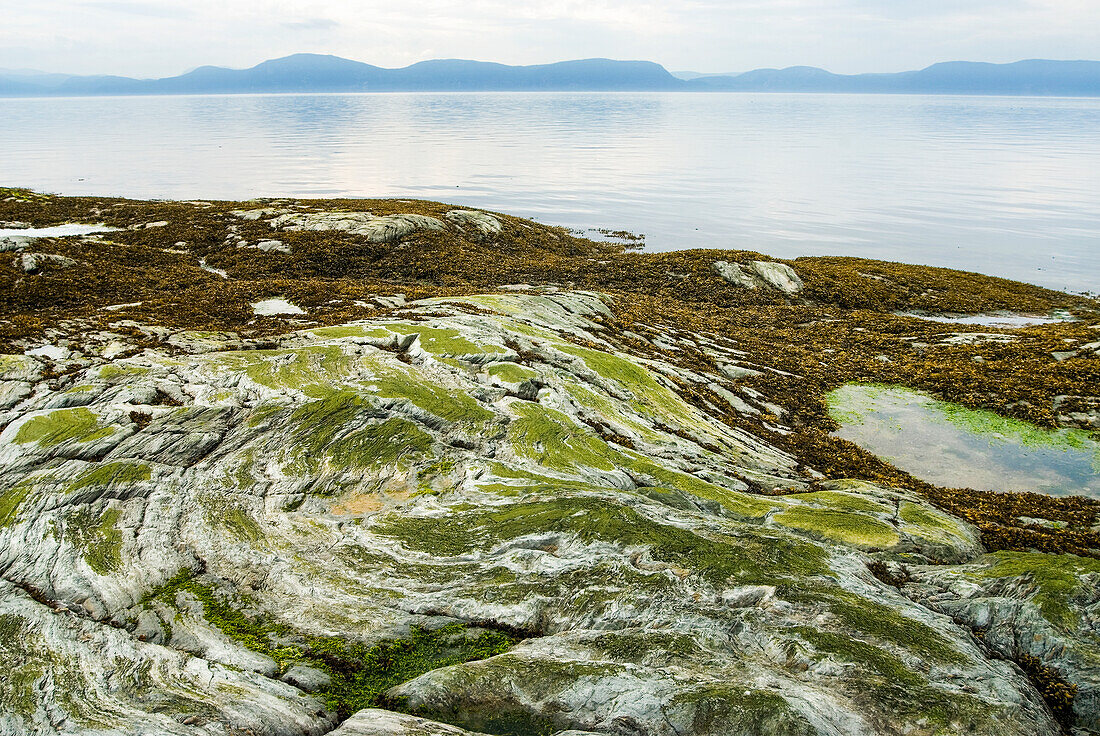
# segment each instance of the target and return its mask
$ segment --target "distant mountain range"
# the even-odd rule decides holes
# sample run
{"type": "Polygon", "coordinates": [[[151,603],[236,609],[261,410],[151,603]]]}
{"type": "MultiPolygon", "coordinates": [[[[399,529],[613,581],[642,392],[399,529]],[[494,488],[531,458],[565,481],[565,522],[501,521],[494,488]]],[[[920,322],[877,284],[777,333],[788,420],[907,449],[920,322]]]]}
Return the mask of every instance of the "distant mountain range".
{"type": "Polygon", "coordinates": [[[38,72],[31,70],[0,70],[0,96],[56,96],[428,91],[693,91],[806,92],[1100,96],[1100,61],[1030,60],[1004,64],[959,61],[935,64],[919,71],[877,74],[839,75],[814,67],[760,69],[739,74],[705,74],[679,71],[675,76],[654,62],[590,59],[529,66],[517,66],[461,60],[432,60],[397,69],[388,69],[329,55],[297,54],[241,69],[204,66],[182,75],[158,79],[137,79],[114,76],[83,76],[38,72]]]}

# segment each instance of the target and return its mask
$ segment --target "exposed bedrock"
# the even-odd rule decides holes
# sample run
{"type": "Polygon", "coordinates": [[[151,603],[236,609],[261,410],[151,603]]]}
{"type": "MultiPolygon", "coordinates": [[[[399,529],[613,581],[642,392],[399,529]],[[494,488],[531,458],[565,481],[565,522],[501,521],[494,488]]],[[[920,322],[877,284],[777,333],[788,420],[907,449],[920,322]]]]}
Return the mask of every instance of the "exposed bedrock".
{"type": "MultiPolygon", "coordinates": [[[[1043,556],[985,557],[975,529],[909,492],[857,481],[827,481],[766,440],[720,419],[731,412],[782,420],[783,409],[740,387],[737,346],[714,335],[680,335],[711,353],[716,370],[708,375],[625,352],[604,326],[616,305],[596,292],[527,293],[419,301],[393,317],[293,332],[259,346],[227,333],[173,333],[170,340],[94,358],[58,380],[49,356],[1,356],[0,365],[0,729],[3,733],[340,734],[724,734],[1058,734],[1062,730],[1034,683],[1013,660],[1031,654],[1078,687],[1077,726],[1096,731],[1097,570],[1057,573],[1043,556]],[[898,588],[872,574],[868,563],[911,570],[898,588]],[[709,386],[712,403],[686,401],[681,387],[709,386]]],[[[426,223],[300,219],[275,213],[285,227],[360,227],[368,237],[426,223]]],[[[754,277],[794,294],[792,275],[758,268],[754,277]]],[[[492,236],[491,221],[448,213],[449,222],[492,236]]]]}

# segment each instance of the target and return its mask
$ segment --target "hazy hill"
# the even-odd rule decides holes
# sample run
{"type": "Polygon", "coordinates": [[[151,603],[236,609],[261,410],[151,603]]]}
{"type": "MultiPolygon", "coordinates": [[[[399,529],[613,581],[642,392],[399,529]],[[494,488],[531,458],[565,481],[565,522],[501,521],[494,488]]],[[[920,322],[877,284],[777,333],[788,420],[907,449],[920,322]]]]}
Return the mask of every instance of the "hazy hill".
{"type": "Polygon", "coordinates": [[[758,69],[740,74],[722,75],[680,72],[675,76],[654,62],[592,59],[523,66],[453,59],[425,61],[398,69],[388,69],[330,55],[296,54],[243,69],[203,66],[182,75],[158,79],[137,79],[115,76],[83,76],[0,70],[0,96],[189,94],[408,91],[583,91],[587,90],[797,92],[1048,95],[1100,96],[1100,62],[1033,60],[1004,64],[973,62],[944,62],[916,71],[880,74],[838,75],[816,67],[799,66],[782,69],[758,69]]]}
{"type": "Polygon", "coordinates": [[[740,91],[884,93],[1045,95],[1091,96],[1100,95],[1100,61],[1083,61],[1026,60],[1008,64],[997,64],[978,62],[947,62],[935,64],[919,71],[879,74],[837,75],[818,68],[801,66],[782,69],[761,69],[734,76],[708,76],[690,80],[687,84],[697,89],[740,91]]]}
{"type": "MultiPolygon", "coordinates": [[[[592,59],[528,66],[509,66],[501,64],[460,60],[437,60],[421,62],[401,69],[387,69],[330,55],[298,54],[261,63],[245,70],[205,66],[175,77],[145,80],[106,76],[86,77],[73,76],[55,86],[38,85],[33,93],[69,95],[247,93],[276,92],[356,92],[413,90],[436,91],[521,90],[655,90],[679,88],[683,83],[653,62],[592,59]]],[[[36,86],[26,80],[12,80],[24,90],[36,86]]],[[[0,72],[0,83],[7,81],[0,72]]]]}

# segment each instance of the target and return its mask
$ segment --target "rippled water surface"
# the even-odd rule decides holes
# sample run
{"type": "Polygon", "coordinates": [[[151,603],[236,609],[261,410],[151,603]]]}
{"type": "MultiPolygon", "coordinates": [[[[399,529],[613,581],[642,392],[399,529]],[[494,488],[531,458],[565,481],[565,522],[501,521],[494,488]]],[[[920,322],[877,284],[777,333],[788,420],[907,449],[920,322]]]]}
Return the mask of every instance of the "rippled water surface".
{"type": "Polygon", "coordinates": [[[45,99],[0,99],[0,183],[63,193],[162,198],[246,198],[258,196],[414,196],[500,210],[577,228],[610,228],[645,233],[650,250],[707,247],[747,248],[781,256],[844,254],[978,270],[1062,289],[1095,291],[1100,283],[1100,99],[861,95],[629,93],[489,93],[468,94],[283,95],[45,99]]]}

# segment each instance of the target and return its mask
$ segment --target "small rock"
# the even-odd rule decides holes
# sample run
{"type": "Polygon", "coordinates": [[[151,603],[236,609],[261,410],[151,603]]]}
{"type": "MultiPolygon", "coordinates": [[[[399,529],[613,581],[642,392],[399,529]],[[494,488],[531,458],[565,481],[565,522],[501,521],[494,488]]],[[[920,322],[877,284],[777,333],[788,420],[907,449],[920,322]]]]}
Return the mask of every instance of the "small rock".
{"type": "Polygon", "coordinates": [[[794,295],[799,293],[804,289],[804,285],[797,273],[788,265],[776,262],[753,261],[750,268],[772,287],[788,295],[794,295]]]}
{"type": "Polygon", "coordinates": [[[755,289],[757,285],[756,280],[749,274],[744,271],[739,264],[722,261],[717,261],[712,264],[712,270],[720,277],[729,283],[749,289],[755,289]]]}
{"type": "Polygon", "coordinates": [[[285,253],[290,253],[291,251],[289,246],[279,240],[262,240],[253,245],[244,245],[240,246],[259,250],[267,252],[275,251],[285,253]]]}
{"type": "Polygon", "coordinates": [[[315,692],[331,683],[331,676],[319,669],[303,665],[295,665],[279,678],[285,682],[307,692],[315,692]]]}
{"type": "Polygon", "coordinates": [[[35,357],[43,357],[51,360],[58,361],[65,360],[71,356],[71,351],[64,347],[53,345],[47,345],[25,351],[24,355],[35,357]]]}
{"type": "Polygon", "coordinates": [[[445,218],[461,228],[470,227],[474,229],[479,239],[485,239],[502,232],[503,226],[497,218],[482,212],[466,210],[451,210],[445,214],[445,218]]]}
{"type": "Polygon", "coordinates": [[[140,612],[137,617],[137,625],[134,631],[134,635],[140,640],[158,644],[164,643],[165,633],[158,616],[152,611],[147,609],[140,612]]]}
{"type": "Polygon", "coordinates": [[[61,268],[67,268],[76,265],[77,261],[63,256],[53,254],[33,253],[24,253],[15,260],[16,267],[20,268],[26,273],[37,273],[45,264],[51,264],[61,268]]]}

